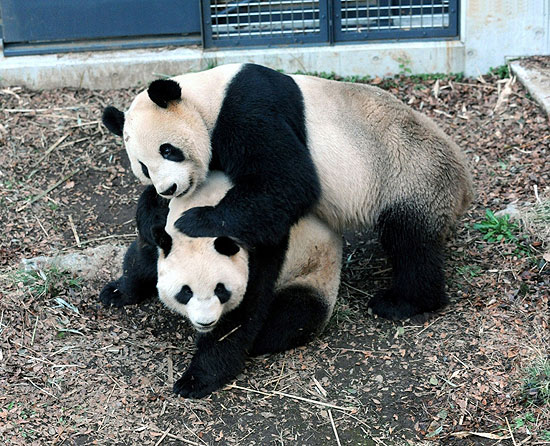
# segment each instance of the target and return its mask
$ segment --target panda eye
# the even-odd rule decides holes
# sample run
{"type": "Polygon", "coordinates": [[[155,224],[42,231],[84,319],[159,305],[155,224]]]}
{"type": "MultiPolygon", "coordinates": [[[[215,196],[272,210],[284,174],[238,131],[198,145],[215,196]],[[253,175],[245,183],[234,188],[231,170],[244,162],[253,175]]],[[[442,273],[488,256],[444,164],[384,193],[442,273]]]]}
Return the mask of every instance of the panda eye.
{"type": "Polygon", "coordinates": [[[184,285],[180,291],[175,297],[176,300],[180,303],[186,305],[193,296],[193,293],[191,289],[188,285],[184,285]]]}
{"type": "Polygon", "coordinates": [[[184,161],[185,157],[183,153],[180,149],[175,147],[171,144],[165,143],[160,146],[159,151],[162,157],[167,160],[176,162],[180,162],[184,161]]]}
{"type": "Polygon", "coordinates": [[[222,283],[218,283],[216,287],[214,292],[215,294],[219,299],[222,304],[226,303],[230,298],[231,297],[231,293],[222,283]]]}
{"type": "Polygon", "coordinates": [[[141,168],[143,173],[146,178],[150,179],[150,177],[148,169],[145,164],[144,164],[140,161],[141,168]]]}

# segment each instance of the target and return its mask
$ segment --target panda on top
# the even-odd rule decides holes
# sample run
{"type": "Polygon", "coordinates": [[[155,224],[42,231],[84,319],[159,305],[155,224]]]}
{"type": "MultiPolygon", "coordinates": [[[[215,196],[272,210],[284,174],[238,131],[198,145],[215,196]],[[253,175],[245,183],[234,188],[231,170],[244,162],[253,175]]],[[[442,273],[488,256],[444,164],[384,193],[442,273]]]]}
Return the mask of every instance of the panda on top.
{"type": "MultiPolygon", "coordinates": [[[[282,246],[291,226],[309,212],[313,212],[336,232],[367,226],[375,229],[393,267],[393,282],[391,287],[374,295],[368,303],[374,314],[391,319],[400,319],[441,308],[446,302],[443,262],[444,239],[456,220],[467,209],[472,197],[471,179],[462,152],[430,119],[406,106],[389,93],[373,86],[332,81],[304,75],[287,75],[255,64],[233,64],[152,82],[147,90],[137,95],[126,114],[111,106],[104,109],[103,122],[112,132],[123,137],[134,174],[145,183],[153,184],[160,195],[168,198],[191,194],[204,180],[209,170],[222,170],[235,185],[216,206],[203,206],[189,209],[174,223],[178,230],[192,237],[232,237],[251,247],[282,246]]],[[[265,274],[277,277],[276,270],[265,274]]]]}
{"type": "Polygon", "coordinates": [[[174,198],[169,202],[159,197],[151,185],[140,196],[137,214],[139,239],[131,245],[125,256],[122,277],[106,286],[99,296],[103,303],[118,306],[137,303],[154,294],[156,285],[161,300],[170,308],[186,317],[198,332],[197,349],[185,373],[175,384],[174,392],[186,397],[202,397],[219,388],[241,372],[248,354],[255,355],[282,351],[304,344],[320,333],[330,318],[337,296],[340,276],[342,249],[342,238],[312,214],[301,219],[291,228],[287,249],[280,251],[249,248],[226,236],[193,238],[182,233],[173,225],[184,211],[197,206],[216,206],[232,187],[231,180],[221,172],[211,172],[192,194],[174,198]],[[275,284],[263,278],[273,262],[283,261],[275,284]]]}

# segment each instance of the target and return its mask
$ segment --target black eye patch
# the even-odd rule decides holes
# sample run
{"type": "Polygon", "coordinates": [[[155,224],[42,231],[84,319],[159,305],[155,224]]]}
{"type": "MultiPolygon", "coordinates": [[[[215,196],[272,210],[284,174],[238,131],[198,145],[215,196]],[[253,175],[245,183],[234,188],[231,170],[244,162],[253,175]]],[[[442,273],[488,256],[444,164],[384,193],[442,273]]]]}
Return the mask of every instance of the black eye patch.
{"type": "Polygon", "coordinates": [[[175,297],[176,300],[180,303],[186,305],[193,296],[193,293],[191,289],[188,285],[184,285],[180,291],[175,297]]]}
{"type": "Polygon", "coordinates": [[[143,164],[140,160],[139,164],[140,163],[142,171],[146,178],[150,179],[150,177],[148,169],[145,164],[143,164]]]}
{"type": "Polygon", "coordinates": [[[181,149],[177,148],[170,144],[166,143],[160,146],[159,152],[164,159],[171,161],[177,162],[181,162],[185,160],[185,157],[181,149]]]}
{"type": "Polygon", "coordinates": [[[232,293],[228,290],[226,288],[223,283],[218,283],[215,289],[215,294],[219,299],[222,304],[226,303],[230,298],[232,293]]]}

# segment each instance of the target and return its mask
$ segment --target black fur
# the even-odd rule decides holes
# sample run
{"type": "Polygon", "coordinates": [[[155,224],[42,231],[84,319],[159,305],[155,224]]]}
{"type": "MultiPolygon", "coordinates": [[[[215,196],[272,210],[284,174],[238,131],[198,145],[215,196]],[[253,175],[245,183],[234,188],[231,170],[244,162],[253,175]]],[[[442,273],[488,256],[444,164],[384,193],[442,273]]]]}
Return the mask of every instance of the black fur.
{"type": "Polygon", "coordinates": [[[291,226],[312,209],[320,197],[320,183],[307,144],[303,97],[299,88],[292,78],[276,71],[256,65],[248,64],[230,81],[211,139],[212,155],[210,169],[225,171],[235,185],[217,206],[193,208],[184,213],[175,224],[178,229],[190,236],[199,237],[227,236],[238,239],[250,246],[263,245],[278,245],[288,233],[291,226]]]}
{"type": "MultiPolygon", "coordinates": [[[[200,398],[216,390],[233,379],[242,371],[248,354],[261,354],[281,351],[304,344],[315,336],[326,318],[328,309],[314,291],[306,287],[295,286],[273,293],[274,286],[285,257],[289,237],[285,237],[277,246],[259,245],[249,251],[249,280],[246,293],[241,304],[234,310],[224,316],[212,331],[206,334],[198,334],[196,352],[183,376],[175,383],[174,390],[177,394],[192,398],[200,398]],[[229,336],[223,337],[237,327],[229,336]]],[[[121,306],[140,302],[156,294],[158,249],[155,244],[154,229],[165,225],[167,214],[167,201],[157,196],[153,186],[149,186],[142,194],[138,203],[137,216],[139,239],[131,245],[125,257],[123,277],[105,286],[100,298],[105,305],[121,306]]],[[[179,297],[183,303],[192,296],[192,289],[183,287],[179,297]]],[[[216,289],[220,294],[220,300],[226,299],[228,291],[219,283],[216,289]]]]}
{"type": "Polygon", "coordinates": [[[145,300],[156,295],[158,249],[152,232],[154,227],[165,226],[168,212],[168,202],[157,195],[153,186],[148,186],[139,198],[136,216],[138,231],[138,239],[131,244],[124,258],[122,276],[116,280],[108,283],[100,293],[99,299],[106,306],[111,305],[117,307],[140,303],[145,300]]]}
{"type": "Polygon", "coordinates": [[[436,229],[439,225],[430,220],[431,216],[421,210],[424,208],[411,202],[398,203],[384,211],[378,219],[378,227],[380,242],[391,259],[393,270],[393,283],[391,288],[376,295],[369,301],[369,306],[375,314],[388,319],[404,319],[420,313],[437,310],[446,304],[448,300],[445,293],[445,287],[443,265],[442,241],[436,229]]]}
{"type": "Polygon", "coordinates": [[[190,398],[200,398],[218,389],[236,377],[242,370],[249,352],[253,350],[253,345],[266,320],[270,317],[271,304],[274,298],[274,285],[283,262],[287,246],[287,237],[277,246],[265,247],[261,245],[249,253],[249,280],[247,290],[243,300],[237,309],[225,315],[212,331],[205,334],[199,334],[197,340],[197,350],[184,374],[174,385],[174,392],[182,396],[190,398]],[[235,328],[238,328],[229,335],[225,336],[235,328]]]}
{"type": "Polygon", "coordinates": [[[165,230],[165,226],[156,226],[152,228],[153,238],[156,245],[162,249],[165,256],[168,256],[171,250],[172,246],[172,239],[169,234],[165,230]]]}
{"type": "Polygon", "coordinates": [[[149,87],[147,91],[150,98],[157,105],[162,108],[167,108],[169,103],[169,102],[181,99],[181,88],[178,83],[173,80],[167,79],[160,79],[152,82],[149,87]]]}
{"type": "Polygon", "coordinates": [[[214,247],[217,252],[223,255],[229,256],[233,256],[239,252],[240,248],[236,242],[231,239],[227,237],[217,237],[214,242],[214,247]]]}
{"type": "Polygon", "coordinates": [[[252,356],[285,351],[305,344],[311,341],[320,331],[328,317],[329,307],[315,289],[306,286],[294,285],[277,291],[269,311],[269,315],[255,341],[250,353],[252,356]]]}
{"type": "Polygon", "coordinates": [[[109,106],[104,109],[102,116],[102,121],[105,126],[113,133],[119,136],[122,136],[125,119],[124,113],[120,111],[114,107],[109,106]]]}

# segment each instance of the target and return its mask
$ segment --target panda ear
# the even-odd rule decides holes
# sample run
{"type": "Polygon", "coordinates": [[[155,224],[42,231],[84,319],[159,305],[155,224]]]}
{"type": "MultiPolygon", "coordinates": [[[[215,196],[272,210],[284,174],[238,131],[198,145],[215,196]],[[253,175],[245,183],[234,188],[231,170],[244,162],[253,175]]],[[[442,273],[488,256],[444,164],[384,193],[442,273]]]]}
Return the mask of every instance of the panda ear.
{"type": "Polygon", "coordinates": [[[231,257],[232,256],[239,252],[240,248],[235,241],[228,237],[223,236],[215,239],[214,243],[214,247],[218,253],[231,257]]]}
{"type": "Polygon", "coordinates": [[[172,80],[168,79],[160,79],[152,82],[149,87],[147,91],[150,98],[157,105],[162,108],[167,108],[170,101],[175,101],[181,99],[181,88],[178,83],[172,80]]]}
{"type": "Polygon", "coordinates": [[[162,226],[156,226],[152,228],[152,232],[153,238],[157,246],[161,248],[165,256],[168,256],[171,250],[172,246],[172,239],[162,226]]]}
{"type": "Polygon", "coordinates": [[[105,126],[113,133],[118,136],[122,136],[125,118],[124,113],[112,106],[109,106],[104,109],[102,116],[102,121],[105,126]]]}

